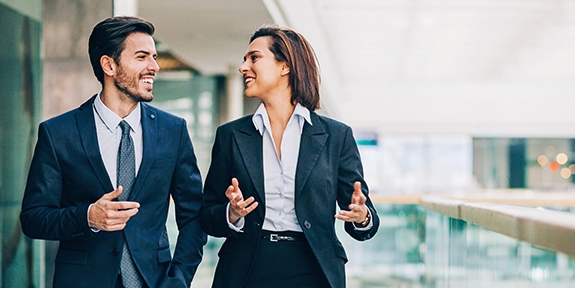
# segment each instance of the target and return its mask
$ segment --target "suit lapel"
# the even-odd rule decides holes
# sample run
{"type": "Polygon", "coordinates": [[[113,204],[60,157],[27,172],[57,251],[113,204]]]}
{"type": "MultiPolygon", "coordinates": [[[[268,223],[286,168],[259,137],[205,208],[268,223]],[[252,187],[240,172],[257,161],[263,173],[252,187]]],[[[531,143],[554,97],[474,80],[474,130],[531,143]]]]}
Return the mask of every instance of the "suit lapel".
{"type": "Polygon", "coordinates": [[[295,187],[295,199],[297,199],[309,177],[309,176],[322,152],[329,135],[325,130],[317,115],[313,111],[310,115],[313,125],[310,125],[307,121],[305,122],[300,144],[300,148],[296,172],[295,187]]]}
{"type": "Polygon", "coordinates": [[[258,195],[262,204],[265,204],[264,180],[263,163],[263,150],[262,137],[255,128],[250,117],[245,117],[246,120],[240,128],[239,131],[233,131],[234,137],[238,144],[240,154],[252,181],[258,195]]]}
{"type": "Polygon", "coordinates": [[[75,115],[81,142],[87,157],[90,163],[106,194],[107,193],[113,191],[114,189],[102,159],[99,148],[93,108],[92,104],[96,96],[94,96],[81,105],[78,111],[75,115]]]}
{"type": "Polygon", "coordinates": [[[141,119],[143,138],[143,151],[142,160],[133,186],[128,199],[130,200],[134,199],[141,189],[142,186],[145,181],[154,161],[157,141],[157,122],[155,113],[153,108],[143,103],[140,103],[141,109],[141,119]]]}

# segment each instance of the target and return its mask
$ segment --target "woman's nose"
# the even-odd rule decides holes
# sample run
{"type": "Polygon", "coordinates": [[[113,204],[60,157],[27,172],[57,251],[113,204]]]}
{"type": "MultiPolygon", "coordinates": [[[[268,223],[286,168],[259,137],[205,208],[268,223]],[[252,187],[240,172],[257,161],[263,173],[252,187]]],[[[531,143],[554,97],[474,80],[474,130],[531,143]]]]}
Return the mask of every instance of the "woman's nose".
{"type": "Polygon", "coordinates": [[[244,74],[248,69],[248,66],[245,61],[244,63],[243,61],[242,65],[240,65],[239,69],[238,69],[240,73],[244,74]]]}

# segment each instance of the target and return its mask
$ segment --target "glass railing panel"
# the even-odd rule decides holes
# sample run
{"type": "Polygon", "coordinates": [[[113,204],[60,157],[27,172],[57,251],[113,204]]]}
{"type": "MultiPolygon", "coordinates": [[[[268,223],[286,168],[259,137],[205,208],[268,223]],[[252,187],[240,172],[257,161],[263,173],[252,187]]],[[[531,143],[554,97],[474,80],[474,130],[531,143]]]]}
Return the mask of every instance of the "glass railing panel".
{"type": "Polygon", "coordinates": [[[431,211],[426,211],[426,247],[424,276],[421,284],[427,287],[575,287],[575,258],[555,251],[546,250],[458,219],[451,218],[431,211]]]}
{"type": "Polygon", "coordinates": [[[343,229],[343,223],[336,222],[338,236],[345,248],[349,261],[346,266],[348,288],[371,287],[421,287],[421,279],[424,269],[423,255],[426,235],[425,223],[426,219],[425,211],[416,204],[390,204],[376,203],[375,206],[380,218],[380,225],[379,230],[373,238],[367,241],[361,242],[356,241],[347,235],[343,229]]]}

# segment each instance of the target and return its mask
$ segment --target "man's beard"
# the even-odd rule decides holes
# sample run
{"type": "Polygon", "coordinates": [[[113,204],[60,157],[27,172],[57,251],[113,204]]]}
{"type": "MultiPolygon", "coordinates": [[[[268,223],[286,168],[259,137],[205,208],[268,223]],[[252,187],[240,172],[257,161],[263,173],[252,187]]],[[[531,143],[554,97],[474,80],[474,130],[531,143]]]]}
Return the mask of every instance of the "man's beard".
{"type": "Polygon", "coordinates": [[[149,102],[153,100],[153,95],[150,90],[150,96],[148,96],[138,93],[138,89],[137,85],[139,81],[139,78],[135,81],[128,76],[123,70],[121,66],[118,66],[118,72],[117,76],[114,80],[114,83],[117,89],[124,94],[134,102],[149,102]]]}

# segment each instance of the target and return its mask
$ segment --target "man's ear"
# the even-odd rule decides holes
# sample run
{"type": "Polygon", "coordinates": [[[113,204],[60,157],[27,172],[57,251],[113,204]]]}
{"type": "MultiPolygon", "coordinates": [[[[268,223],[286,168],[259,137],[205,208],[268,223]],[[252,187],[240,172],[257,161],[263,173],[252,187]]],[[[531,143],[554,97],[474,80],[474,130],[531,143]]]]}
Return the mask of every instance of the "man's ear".
{"type": "Polygon", "coordinates": [[[282,76],[286,75],[290,73],[290,69],[288,65],[284,63],[283,65],[282,63],[281,74],[282,76]]]}
{"type": "Polygon", "coordinates": [[[117,66],[114,60],[110,57],[106,55],[103,55],[100,59],[100,64],[104,73],[105,74],[109,76],[114,76],[116,72],[116,68],[117,66]]]}

